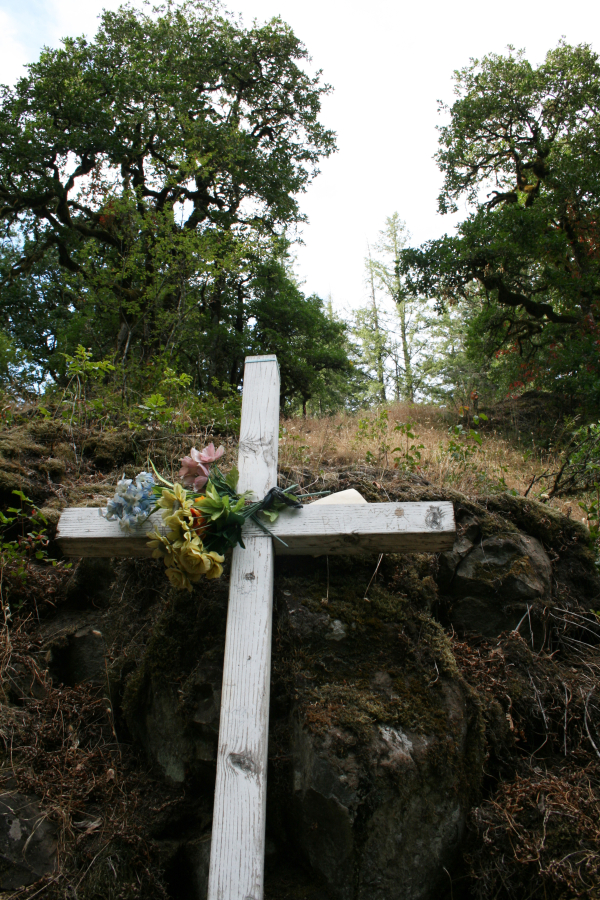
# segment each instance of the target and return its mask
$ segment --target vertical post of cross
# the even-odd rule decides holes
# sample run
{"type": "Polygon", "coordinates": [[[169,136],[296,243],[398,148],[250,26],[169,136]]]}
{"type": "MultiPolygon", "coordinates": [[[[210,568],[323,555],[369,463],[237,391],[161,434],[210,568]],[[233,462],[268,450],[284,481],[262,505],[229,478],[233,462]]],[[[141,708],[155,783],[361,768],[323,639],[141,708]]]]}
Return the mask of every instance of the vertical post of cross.
{"type": "MultiPolygon", "coordinates": [[[[274,552],[271,537],[265,536],[247,538],[245,550],[237,546],[233,552],[227,621],[208,894],[208,900],[263,900],[267,765],[272,623],[274,552]]],[[[240,472],[239,493],[250,489],[259,500],[276,484],[279,428],[279,371],[276,356],[246,357],[245,365],[238,468],[240,472]]]]}

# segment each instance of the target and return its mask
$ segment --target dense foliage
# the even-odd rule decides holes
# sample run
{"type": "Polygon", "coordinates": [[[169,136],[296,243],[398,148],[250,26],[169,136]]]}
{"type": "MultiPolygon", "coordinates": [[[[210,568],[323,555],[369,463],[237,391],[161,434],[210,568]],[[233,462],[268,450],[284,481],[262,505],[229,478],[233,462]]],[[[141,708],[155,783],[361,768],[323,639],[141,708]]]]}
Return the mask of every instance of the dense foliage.
{"type": "Polygon", "coordinates": [[[558,45],[536,69],[521,52],[487,56],[456,73],[456,100],[446,113],[437,160],[445,179],[438,207],[445,214],[464,204],[469,212],[454,234],[406,250],[407,230],[397,213],[389,218],[366,263],[370,302],[345,324],[316,296],[306,298],[292,274],[290,248],[295,224],[303,220],[297,200],[334,146],[334,136],[319,123],[320,99],[329,88],[306,70],[307,51],[281,19],[245,29],[213,0],[181,0],[149,15],[127,6],[104,14],[95,39],[67,38],[60,49],[46,49],[13,89],[3,88],[0,103],[0,381],[17,371],[22,382],[68,385],[76,358],[106,363],[94,385],[125,405],[160,406],[165,420],[175,382],[192,396],[228,398],[240,387],[245,355],[276,352],[281,366],[283,399],[289,407],[320,412],[394,398],[442,400],[463,407],[475,391],[486,403],[534,387],[582,396],[594,411],[600,404],[600,248],[600,62],[589,46],[558,45]]]}
{"type": "Polygon", "coordinates": [[[160,381],[165,365],[190,375],[196,390],[205,391],[217,384],[239,385],[246,353],[279,352],[285,396],[309,397],[323,370],[343,372],[348,368],[341,325],[328,318],[318,298],[305,299],[288,270],[286,230],[301,218],[297,197],[317,171],[319,159],[334,150],[334,136],[319,123],[320,97],[328,88],[305,71],[306,49],[280,19],[246,30],[211,1],[187,0],[180,5],[167,4],[153,16],[127,6],[104,14],[95,40],[68,38],[61,49],[46,49],[13,90],[3,87],[0,108],[1,317],[3,330],[40,378],[62,379],[66,357],[83,344],[98,358],[110,357],[120,391],[160,381]]]}
{"type": "Polygon", "coordinates": [[[491,357],[496,359],[494,378],[506,390],[530,385],[559,387],[600,402],[600,369],[598,362],[600,299],[600,62],[588,45],[573,47],[561,42],[536,69],[519,53],[487,56],[455,74],[457,99],[449,110],[449,122],[441,129],[438,163],[446,179],[438,202],[441,213],[456,211],[460,200],[471,210],[454,234],[402,252],[400,270],[408,291],[436,302],[440,310],[457,305],[464,310],[471,356],[489,373],[491,357]]]}

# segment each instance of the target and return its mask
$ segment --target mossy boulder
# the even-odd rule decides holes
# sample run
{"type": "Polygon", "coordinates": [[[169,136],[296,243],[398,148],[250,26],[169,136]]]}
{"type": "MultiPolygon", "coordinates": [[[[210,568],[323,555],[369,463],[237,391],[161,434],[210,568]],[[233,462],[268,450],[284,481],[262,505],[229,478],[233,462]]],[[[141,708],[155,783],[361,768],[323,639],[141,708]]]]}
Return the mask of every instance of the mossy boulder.
{"type": "Polygon", "coordinates": [[[150,758],[169,782],[190,784],[200,779],[214,779],[218,734],[225,625],[227,609],[227,584],[226,579],[200,584],[191,595],[170,590],[161,569],[157,567],[156,574],[164,580],[165,607],[154,624],[139,666],[128,677],[123,703],[126,720],[130,731],[142,745],[150,758]]]}
{"type": "MultiPolygon", "coordinates": [[[[477,794],[483,766],[483,727],[477,699],[460,679],[447,636],[427,611],[436,592],[431,572],[432,556],[418,555],[386,558],[364,599],[378,559],[277,560],[269,764],[268,834],[276,857],[299,860],[332,898],[430,898],[459,847],[468,811],[477,794]],[[404,592],[416,584],[414,603],[404,592]]],[[[201,585],[190,595],[167,591],[163,612],[154,622],[138,667],[128,676],[123,705],[129,729],[165,779],[190,791],[211,791],[215,773],[227,595],[226,580],[201,585]]],[[[205,872],[197,871],[194,883],[205,884],[205,872]]]]}
{"type": "Polygon", "coordinates": [[[53,448],[61,439],[64,443],[63,426],[50,423],[42,423],[32,422],[26,425],[20,425],[5,429],[0,436],[0,500],[4,503],[12,502],[12,492],[16,490],[22,491],[33,501],[37,503],[45,500],[52,495],[52,482],[62,481],[67,470],[65,462],[55,454],[53,448]]]}
{"type": "Polygon", "coordinates": [[[538,539],[552,560],[552,574],[554,585],[554,597],[557,604],[564,607],[577,606],[585,598],[594,599],[600,595],[600,574],[596,565],[596,559],[589,532],[582,522],[567,517],[543,503],[505,493],[494,497],[486,498],[482,501],[487,511],[510,522],[521,531],[538,539]]]}
{"type": "MultiPolygon", "coordinates": [[[[507,493],[473,500],[451,491],[436,492],[428,491],[412,491],[412,499],[451,499],[454,503],[457,526],[457,538],[452,550],[439,554],[436,576],[439,594],[436,612],[443,624],[454,628],[461,634],[476,634],[491,639],[515,628],[526,617],[526,632],[539,649],[545,642],[548,631],[548,616],[553,608],[590,608],[600,594],[600,578],[588,530],[579,522],[574,521],[541,503],[507,493]]],[[[400,491],[397,499],[406,499],[400,491]]]]}
{"type": "Polygon", "coordinates": [[[40,443],[37,435],[32,434],[30,428],[22,427],[15,427],[10,429],[6,429],[0,438],[0,454],[6,458],[16,458],[24,456],[33,457],[39,457],[45,454],[45,447],[40,443]]]}
{"type": "MultiPolygon", "coordinates": [[[[386,898],[433,898],[460,844],[471,799],[477,795],[483,764],[483,731],[477,702],[458,676],[448,638],[419,602],[411,603],[401,590],[413,580],[427,581],[423,557],[389,557],[380,581],[365,600],[364,593],[378,560],[330,559],[328,563],[285,562],[279,565],[274,692],[285,683],[290,696],[285,724],[281,708],[279,726],[288,736],[291,761],[286,779],[279,783],[279,817],[295,850],[336,899],[343,900],[382,900],[386,898]]],[[[274,744],[279,727],[274,721],[274,744]]]]}
{"type": "Polygon", "coordinates": [[[527,535],[510,533],[495,535],[467,546],[467,541],[464,535],[459,539],[460,557],[449,586],[451,598],[447,615],[450,623],[461,633],[471,631],[492,639],[505,631],[515,628],[532,607],[550,603],[552,591],[552,565],[539,540],[527,535]]]}

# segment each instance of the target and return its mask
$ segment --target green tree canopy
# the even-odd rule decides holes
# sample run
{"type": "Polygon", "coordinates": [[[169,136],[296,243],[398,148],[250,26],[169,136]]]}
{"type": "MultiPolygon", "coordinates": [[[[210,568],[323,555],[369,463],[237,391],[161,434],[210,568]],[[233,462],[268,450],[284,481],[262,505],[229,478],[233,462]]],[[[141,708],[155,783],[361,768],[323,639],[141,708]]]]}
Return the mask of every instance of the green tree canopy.
{"type": "Polygon", "coordinates": [[[568,344],[576,342],[588,365],[593,364],[598,382],[598,354],[590,361],[589,349],[600,336],[597,325],[600,306],[600,62],[587,44],[573,47],[561,42],[536,69],[526,60],[523,52],[487,56],[455,74],[457,100],[447,111],[450,120],[440,131],[440,149],[436,158],[445,178],[438,205],[442,213],[457,211],[459,202],[466,204],[469,212],[455,234],[402,252],[400,270],[410,291],[435,300],[440,307],[475,298],[473,323],[488,335],[486,350],[513,350],[529,377],[571,377],[574,362],[568,344]]]}
{"type": "Polygon", "coordinates": [[[287,251],[286,229],[302,218],[297,198],[318,170],[318,160],[334,150],[334,137],[318,120],[321,95],[329,89],[306,71],[307,50],[280,19],[246,30],[214,1],[186,0],[178,6],[169,2],[153,16],[127,6],[104,14],[95,39],[67,38],[60,49],[46,48],[14,89],[2,88],[0,107],[0,221],[3,227],[0,272],[4,285],[0,302],[4,329],[35,356],[45,373],[60,376],[62,354],[83,343],[102,356],[110,352],[133,377],[158,354],[190,372],[201,390],[216,378],[239,384],[244,352],[268,331],[260,315],[267,307],[265,284],[277,284],[282,305],[293,294],[296,308],[302,299],[281,262],[287,251]],[[265,270],[279,274],[265,282],[265,270]]]}

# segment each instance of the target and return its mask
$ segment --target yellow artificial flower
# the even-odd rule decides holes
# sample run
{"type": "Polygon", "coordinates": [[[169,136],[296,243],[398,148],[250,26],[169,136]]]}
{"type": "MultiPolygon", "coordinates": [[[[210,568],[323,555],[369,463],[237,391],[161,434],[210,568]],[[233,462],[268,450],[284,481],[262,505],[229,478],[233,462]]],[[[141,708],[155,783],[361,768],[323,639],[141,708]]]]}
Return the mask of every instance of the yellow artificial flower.
{"type": "Polygon", "coordinates": [[[166,573],[172,585],[177,589],[181,590],[185,589],[191,592],[192,588],[192,585],[187,575],[178,568],[174,566],[167,568],[166,573]]]}
{"type": "Polygon", "coordinates": [[[170,542],[162,535],[156,531],[152,531],[149,536],[153,539],[148,542],[147,546],[153,549],[152,557],[157,559],[161,558],[165,560],[165,565],[169,566],[174,564],[173,553],[173,549],[170,542]]]}
{"type": "Polygon", "coordinates": [[[210,568],[212,564],[204,550],[202,543],[198,539],[194,540],[186,540],[179,552],[179,561],[182,568],[185,572],[194,575],[204,575],[210,568]]]}
{"type": "Polygon", "coordinates": [[[183,541],[186,534],[191,530],[185,514],[183,510],[179,510],[178,512],[167,516],[164,519],[165,526],[169,528],[168,539],[172,542],[183,541]]]}
{"type": "Polygon", "coordinates": [[[161,496],[156,505],[163,510],[163,519],[166,511],[168,516],[176,512],[182,508],[186,514],[191,514],[191,501],[188,501],[185,489],[179,484],[175,484],[172,490],[163,489],[161,496]]]}
{"type": "Polygon", "coordinates": [[[175,589],[191,591],[193,583],[197,582],[204,576],[210,580],[222,576],[224,557],[214,551],[206,552],[198,531],[197,522],[206,520],[192,506],[193,501],[187,501],[185,490],[177,483],[172,490],[163,490],[157,506],[161,507],[164,524],[170,530],[164,535],[155,530],[151,533],[148,545],[153,551],[153,558],[163,558],[167,576],[175,589]]]}
{"type": "Polygon", "coordinates": [[[222,564],[225,557],[213,551],[212,551],[204,555],[211,560],[211,565],[206,574],[206,578],[209,579],[219,578],[222,574],[223,570],[222,564]]]}

